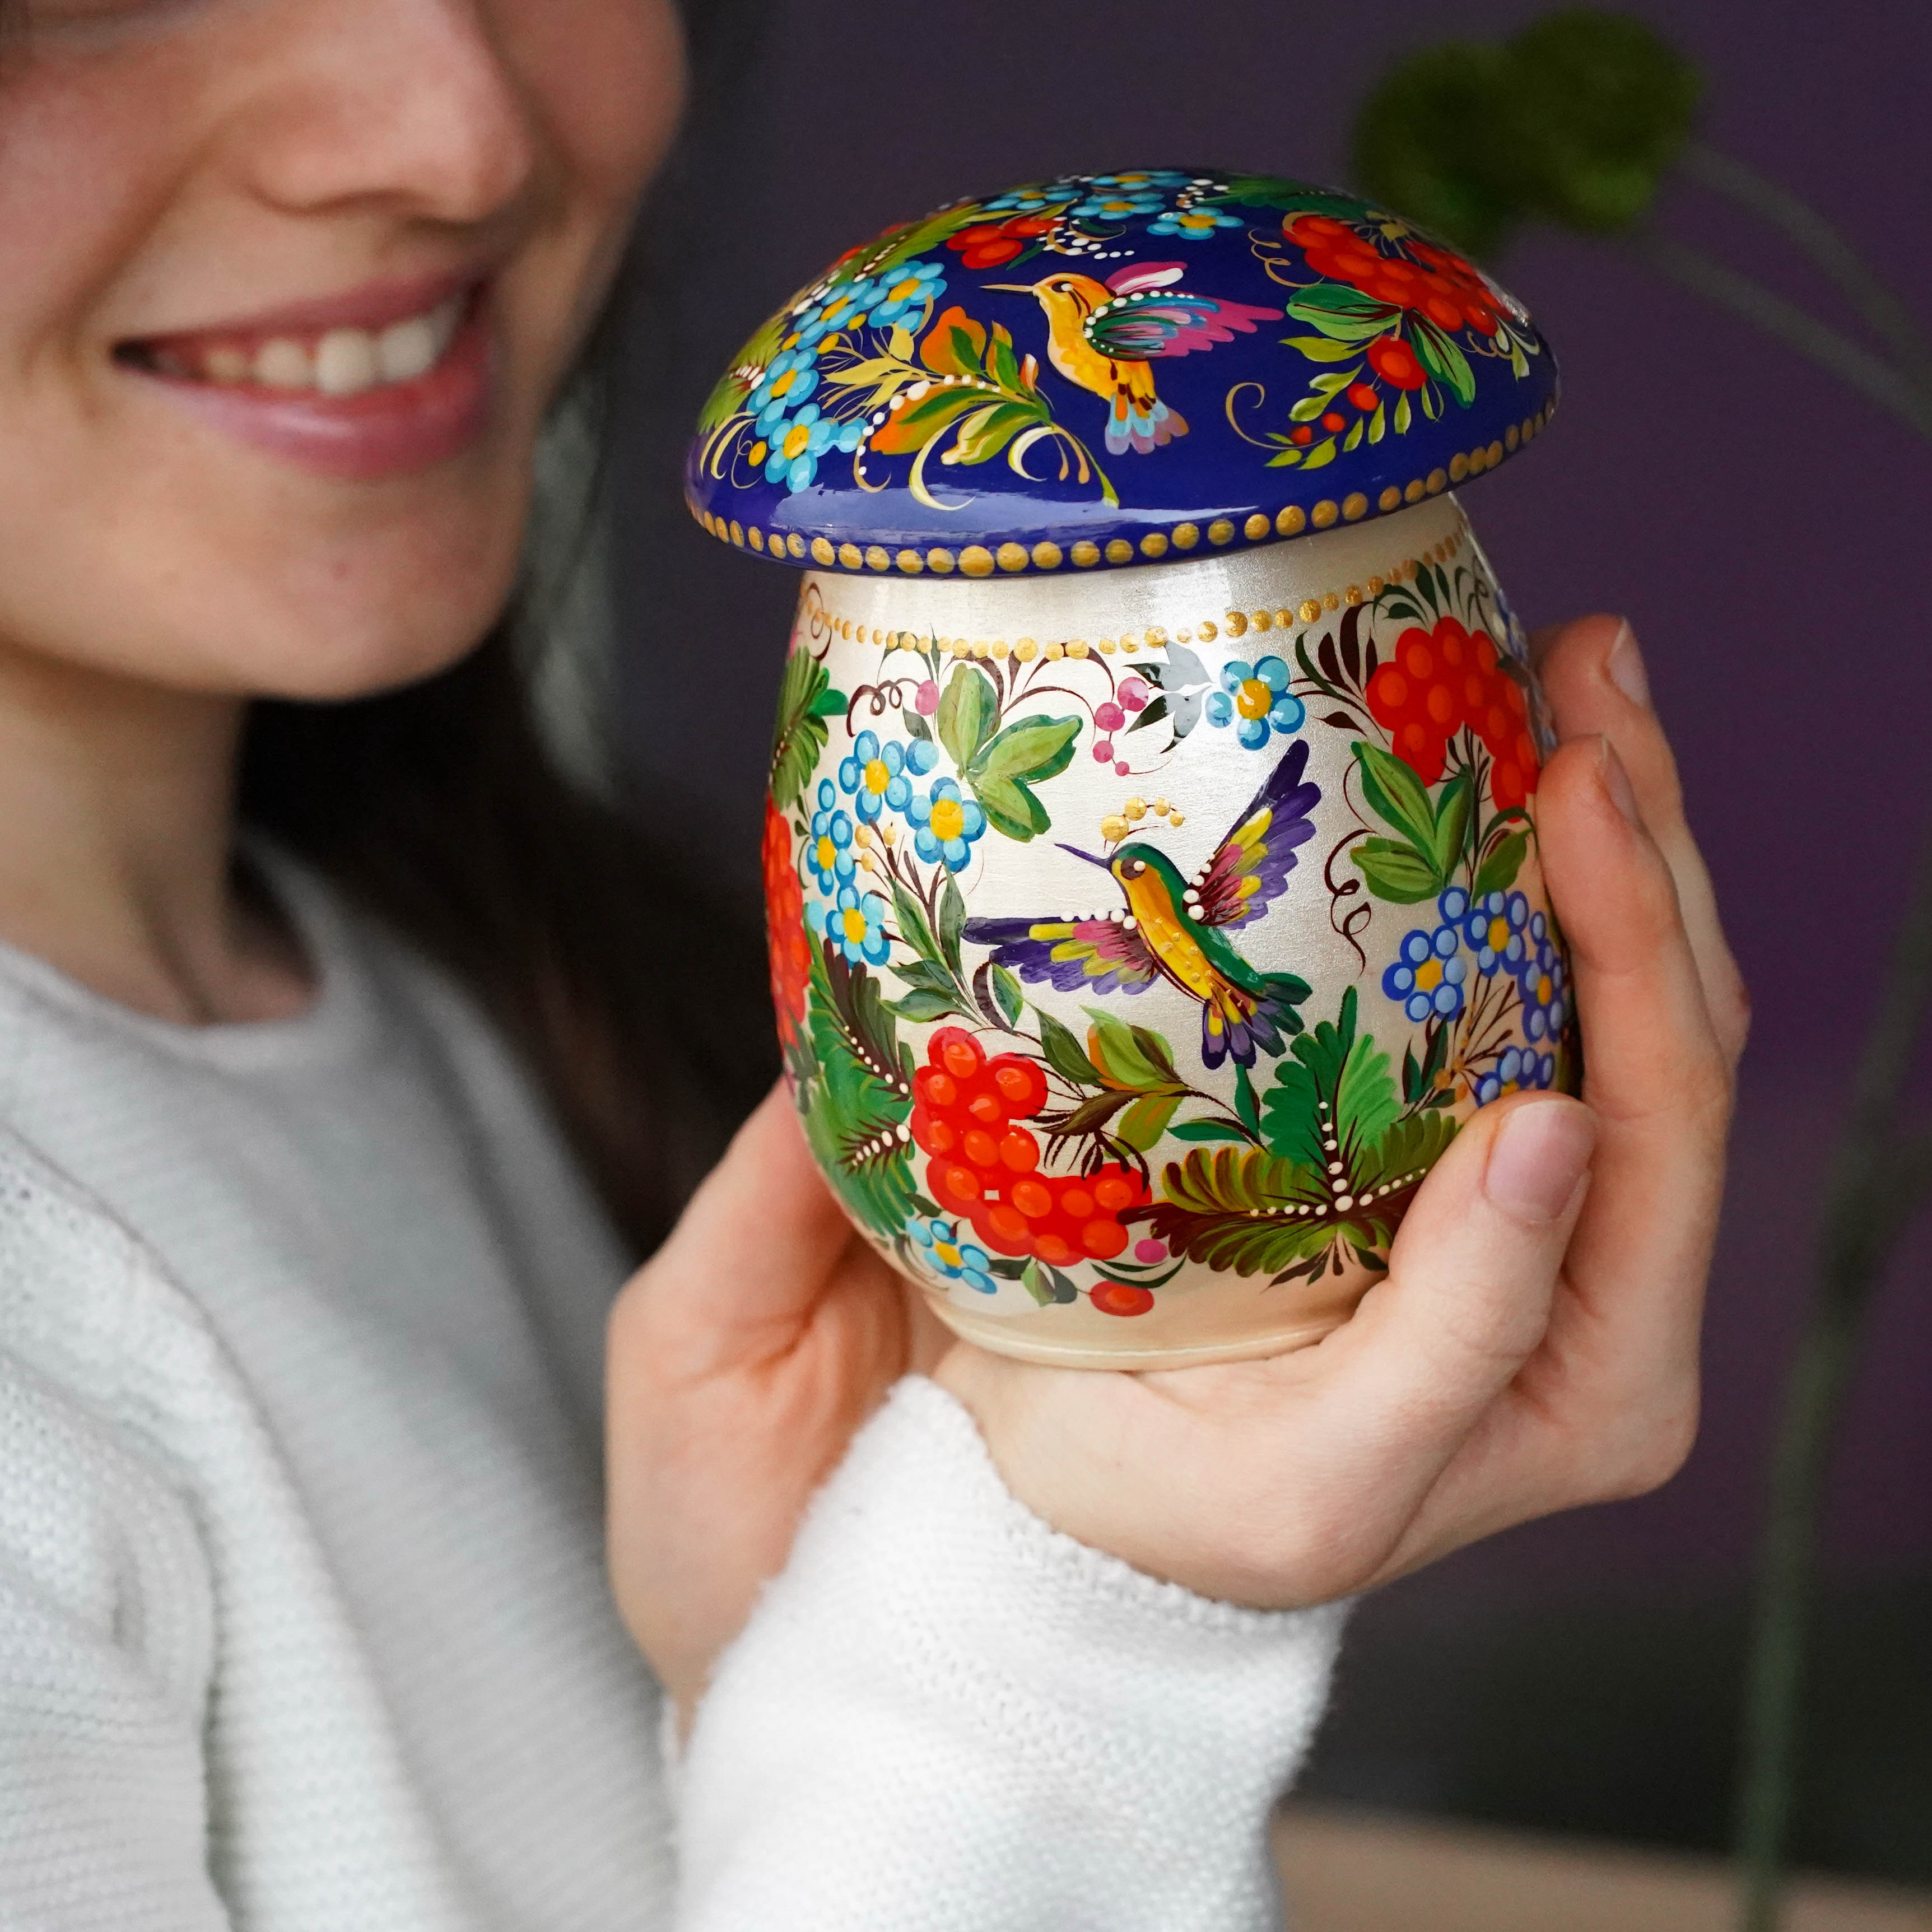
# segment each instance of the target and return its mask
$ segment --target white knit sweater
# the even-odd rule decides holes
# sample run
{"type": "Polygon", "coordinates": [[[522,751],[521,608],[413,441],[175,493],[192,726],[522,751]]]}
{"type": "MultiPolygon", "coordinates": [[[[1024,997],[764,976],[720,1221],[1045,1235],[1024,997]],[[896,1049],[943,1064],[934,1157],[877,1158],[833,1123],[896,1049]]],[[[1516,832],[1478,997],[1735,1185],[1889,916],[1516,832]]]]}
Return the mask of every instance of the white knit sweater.
{"type": "Polygon", "coordinates": [[[904,1382],[830,1481],[700,1712],[673,1812],[654,1683],[615,1618],[602,1574],[597,1451],[601,1324],[622,1269],[612,1239],[510,1058],[448,983],[282,862],[274,879],[321,978],[313,1009],[291,1022],[182,1029],[115,1008],[33,960],[0,950],[0,1925],[10,1932],[768,1932],[1249,1931],[1279,1917],[1262,1839],[1266,1811],[1305,1748],[1322,1703],[1340,1611],[1264,1616],[1208,1603],[1058,1536],[1010,1498],[964,1412],[928,1382],[904,1382]]]}

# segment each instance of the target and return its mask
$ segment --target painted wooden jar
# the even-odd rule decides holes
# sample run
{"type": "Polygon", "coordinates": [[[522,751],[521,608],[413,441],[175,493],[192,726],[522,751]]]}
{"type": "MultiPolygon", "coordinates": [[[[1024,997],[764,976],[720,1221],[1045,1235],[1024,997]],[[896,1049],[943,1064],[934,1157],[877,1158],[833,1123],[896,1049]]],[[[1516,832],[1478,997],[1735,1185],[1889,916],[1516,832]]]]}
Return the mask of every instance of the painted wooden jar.
{"type": "Polygon", "coordinates": [[[1538,436],[1556,404],[1553,358],[1523,308],[1477,269],[1383,211],[1330,190],[1221,170],[1163,170],[1063,178],[953,206],[850,251],[757,334],[712,394],[689,456],[689,502],[713,535],[806,571],[779,699],[764,848],[773,992],[788,1076],[812,1148],[854,1221],[960,1334],[997,1351],[1072,1366],[1130,1367],[1274,1353],[1330,1330],[1383,1270],[1395,1228],[1426,1171],[1474,1109],[1519,1088],[1574,1086],[1578,1065],[1568,970],[1537,860],[1535,789],[1550,733],[1522,637],[1453,492],[1538,436]]]}

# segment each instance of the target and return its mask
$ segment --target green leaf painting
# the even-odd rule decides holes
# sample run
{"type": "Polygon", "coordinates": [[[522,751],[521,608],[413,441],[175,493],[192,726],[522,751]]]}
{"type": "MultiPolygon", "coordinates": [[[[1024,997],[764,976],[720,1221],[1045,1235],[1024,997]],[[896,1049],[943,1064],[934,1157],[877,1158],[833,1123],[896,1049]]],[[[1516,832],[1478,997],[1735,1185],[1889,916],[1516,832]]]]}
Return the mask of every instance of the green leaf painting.
{"type": "Polygon", "coordinates": [[[958,664],[940,697],[935,720],[940,740],[955,765],[963,774],[971,766],[993,731],[998,711],[998,697],[989,680],[970,665],[958,664]]]}
{"type": "MultiPolygon", "coordinates": [[[[1324,1021],[1297,1036],[1260,1104],[1261,1148],[1198,1150],[1163,1169],[1161,1202],[1139,1213],[1177,1254],[1245,1274],[1270,1270],[1276,1281],[1378,1256],[1391,1240],[1402,1211],[1428,1166],[1457,1130],[1452,1116],[1406,1103],[1391,1074],[1389,1056],[1358,1029],[1358,996],[1352,986],[1344,992],[1335,1021],[1324,1021]]],[[[1232,1126],[1202,1121],[1171,1128],[1174,1137],[1196,1142],[1238,1138],[1232,1126]]]]}
{"type": "Polygon", "coordinates": [[[939,739],[994,830],[1017,842],[1027,842],[1051,829],[1051,818],[1031,788],[1064,772],[1071,761],[1082,722],[1079,718],[1030,716],[1000,727],[999,699],[992,680],[970,664],[958,664],[940,698],[935,719],[939,739]]]}
{"type": "Polygon", "coordinates": [[[848,703],[844,694],[832,688],[825,667],[805,650],[796,650],[788,659],[782,676],[771,759],[770,788],[772,800],[782,811],[802,807],[806,784],[830,738],[825,718],[843,713],[848,703]]]}
{"type": "Polygon", "coordinates": [[[1035,1007],[1041,1046],[1048,1064],[1064,1078],[1077,1087],[1101,1085],[1102,1076],[1071,1030],[1046,1010],[1035,1007]]]}
{"type": "Polygon", "coordinates": [[[898,1040],[892,1013],[876,982],[862,966],[850,966],[836,947],[826,942],[814,949],[808,991],[808,1027],[818,1072],[802,1095],[808,1141],[826,1174],[854,1216],[875,1233],[889,1236],[901,1228],[912,1210],[914,1192],[908,1145],[898,1139],[897,1130],[911,1113],[914,1064],[910,1049],[898,1040]]]}
{"type": "Polygon", "coordinates": [[[1433,898],[1452,882],[1465,857],[1474,813],[1474,786],[1467,772],[1460,772],[1445,783],[1435,800],[1408,764],[1379,747],[1359,741],[1354,745],[1363,796],[1370,808],[1396,836],[1367,836],[1351,849],[1350,856],[1371,894],[1390,903],[1416,904],[1433,898]]]}

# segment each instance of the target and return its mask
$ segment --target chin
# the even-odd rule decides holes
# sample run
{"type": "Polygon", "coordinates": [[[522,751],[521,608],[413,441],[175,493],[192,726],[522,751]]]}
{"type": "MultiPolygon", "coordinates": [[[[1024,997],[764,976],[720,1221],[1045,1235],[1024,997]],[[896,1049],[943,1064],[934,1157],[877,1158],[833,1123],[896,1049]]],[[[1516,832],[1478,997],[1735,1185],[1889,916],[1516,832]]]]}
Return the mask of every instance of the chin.
{"type": "Polygon", "coordinates": [[[320,560],[308,555],[260,585],[255,622],[223,626],[231,641],[231,682],[252,695],[328,702],[372,696],[433,676],[465,657],[500,620],[514,590],[520,552],[523,507],[520,502],[496,516],[467,523],[442,542],[434,531],[398,530],[368,542],[333,544],[320,560]]]}
{"type": "Polygon", "coordinates": [[[350,613],[318,630],[312,617],[284,633],[284,642],[272,652],[251,652],[243,682],[247,695],[332,703],[374,697],[429,679],[452,668],[477,646],[501,616],[508,592],[488,600],[444,598],[433,608],[414,613],[390,605],[358,622],[350,613]]]}

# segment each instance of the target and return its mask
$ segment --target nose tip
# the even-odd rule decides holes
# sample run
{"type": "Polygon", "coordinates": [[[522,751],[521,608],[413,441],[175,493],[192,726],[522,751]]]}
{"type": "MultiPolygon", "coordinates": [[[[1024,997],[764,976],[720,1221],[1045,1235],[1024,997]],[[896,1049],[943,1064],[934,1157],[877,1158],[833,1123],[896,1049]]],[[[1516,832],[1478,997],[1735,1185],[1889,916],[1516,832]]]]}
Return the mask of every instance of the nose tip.
{"type": "Polygon", "coordinates": [[[274,200],[304,210],[359,201],[397,201],[436,220],[470,224],[498,214],[522,194],[538,166],[538,137],[515,75],[472,10],[386,0],[364,9],[370,26],[345,26],[337,9],[331,31],[320,30],[285,50],[280,87],[260,117],[276,130],[253,151],[262,185],[274,200]],[[352,62],[342,51],[346,44],[357,50],[352,62]]]}

